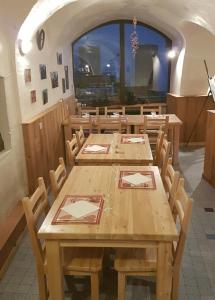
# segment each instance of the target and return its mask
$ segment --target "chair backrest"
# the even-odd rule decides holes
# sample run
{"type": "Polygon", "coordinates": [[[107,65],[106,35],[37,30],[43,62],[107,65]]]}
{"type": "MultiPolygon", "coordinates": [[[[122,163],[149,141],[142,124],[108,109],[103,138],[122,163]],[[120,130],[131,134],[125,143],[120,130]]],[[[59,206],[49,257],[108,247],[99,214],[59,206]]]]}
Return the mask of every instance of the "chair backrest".
{"type": "Polygon", "coordinates": [[[158,131],[158,135],[157,137],[155,150],[153,162],[154,165],[158,165],[158,161],[160,156],[160,153],[163,141],[164,136],[164,132],[161,130],[158,131]]]}
{"type": "Polygon", "coordinates": [[[105,107],[105,116],[107,116],[111,114],[115,114],[113,113],[121,115],[125,115],[125,108],[124,106],[120,108],[111,108],[105,107]]]}
{"type": "Polygon", "coordinates": [[[75,165],[75,158],[77,154],[79,149],[78,148],[77,140],[75,135],[73,135],[73,137],[71,141],[67,140],[66,143],[67,154],[68,156],[69,162],[72,167],[75,165]]]}
{"type": "Polygon", "coordinates": [[[178,243],[174,243],[173,248],[173,267],[174,272],[179,272],[183,253],[187,234],[189,223],[191,218],[192,210],[192,206],[193,202],[191,198],[189,198],[184,188],[184,179],[180,178],[176,194],[176,197],[174,205],[173,214],[178,228],[179,225],[179,238],[177,242],[178,243]]]}
{"type": "Polygon", "coordinates": [[[176,193],[179,181],[179,179],[180,175],[178,171],[175,171],[172,165],[172,160],[173,159],[169,158],[167,164],[166,170],[164,176],[164,184],[166,191],[168,194],[168,199],[170,206],[171,210],[173,210],[176,193]]]}
{"type": "Polygon", "coordinates": [[[76,131],[76,137],[79,150],[80,150],[85,141],[84,131],[83,130],[82,126],[80,126],[80,130],[78,131],[76,131]]]}
{"type": "Polygon", "coordinates": [[[99,115],[99,107],[92,108],[82,107],[81,110],[81,115],[87,114],[92,115],[99,115]]]}
{"type": "Polygon", "coordinates": [[[161,106],[156,105],[152,106],[149,106],[141,105],[140,109],[140,113],[141,115],[146,114],[150,114],[152,113],[157,114],[161,114],[161,106]]]}
{"type": "Polygon", "coordinates": [[[47,197],[46,187],[45,186],[44,181],[42,177],[41,177],[39,178],[38,179],[38,186],[37,188],[31,197],[23,197],[22,202],[26,219],[33,250],[37,263],[38,264],[40,264],[41,268],[44,264],[44,256],[45,254],[43,248],[39,239],[38,240],[37,231],[38,231],[37,226],[39,225],[39,221],[41,221],[41,218],[44,214],[44,218],[46,216],[50,208],[47,197]]]}
{"type": "Polygon", "coordinates": [[[55,171],[54,170],[50,170],[49,173],[51,186],[52,192],[54,196],[54,197],[58,197],[57,196],[63,185],[66,179],[67,175],[67,174],[63,158],[61,156],[59,159],[59,165],[55,171]]]}
{"type": "Polygon", "coordinates": [[[167,134],[168,130],[169,120],[169,116],[163,116],[165,117],[157,116],[159,117],[153,116],[145,116],[144,120],[145,132],[157,132],[157,134],[159,130],[165,131],[164,132],[164,134],[167,134]]]}
{"type": "Polygon", "coordinates": [[[118,116],[113,118],[111,117],[98,116],[97,119],[97,125],[98,133],[101,133],[102,130],[110,132],[120,132],[121,134],[122,120],[120,115],[118,116]]]}
{"type": "Polygon", "coordinates": [[[166,140],[168,139],[164,138],[163,141],[160,152],[160,154],[158,162],[158,166],[160,169],[160,171],[162,179],[164,178],[164,173],[165,175],[168,159],[170,155],[170,147],[171,143],[166,140]]]}
{"type": "Polygon", "coordinates": [[[89,130],[90,134],[92,131],[92,122],[93,124],[92,116],[89,115],[88,117],[84,117],[70,116],[69,119],[69,123],[68,125],[70,126],[71,130],[73,130],[75,131],[80,128],[81,125],[83,129],[85,129],[89,130]]]}

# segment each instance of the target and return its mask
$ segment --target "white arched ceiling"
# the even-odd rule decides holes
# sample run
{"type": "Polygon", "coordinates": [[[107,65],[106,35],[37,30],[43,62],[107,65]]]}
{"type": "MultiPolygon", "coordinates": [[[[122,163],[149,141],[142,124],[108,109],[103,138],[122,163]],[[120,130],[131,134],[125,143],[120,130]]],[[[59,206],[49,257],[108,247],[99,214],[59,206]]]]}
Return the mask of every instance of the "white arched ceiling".
{"type": "MultiPolygon", "coordinates": [[[[24,38],[33,36],[37,29],[43,25],[45,28],[51,46],[50,51],[54,53],[57,48],[68,47],[74,40],[87,31],[107,21],[119,19],[132,19],[135,15],[138,20],[148,24],[164,33],[173,41],[173,45],[179,49],[178,56],[172,64],[172,86],[171,91],[177,93],[182,91],[187,92],[186,81],[182,81],[181,87],[181,73],[185,77],[184,59],[187,54],[186,67],[189,68],[190,59],[193,55],[192,51],[196,51],[191,46],[186,50],[185,48],[188,43],[190,38],[185,29],[184,24],[198,24],[197,29],[204,28],[206,32],[211,32],[211,39],[215,43],[214,35],[215,33],[215,20],[214,15],[215,11],[215,7],[210,0],[201,1],[197,0],[179,0],[181,1],[170,0],[110,0],[39,0],[33,7],[28,16],[23,23],[18,36],[24,38]],[[27,28],[28,35],[23,34],[27,28]]],[[[201,87],[205,86],[204,83],[201,87]]]]}

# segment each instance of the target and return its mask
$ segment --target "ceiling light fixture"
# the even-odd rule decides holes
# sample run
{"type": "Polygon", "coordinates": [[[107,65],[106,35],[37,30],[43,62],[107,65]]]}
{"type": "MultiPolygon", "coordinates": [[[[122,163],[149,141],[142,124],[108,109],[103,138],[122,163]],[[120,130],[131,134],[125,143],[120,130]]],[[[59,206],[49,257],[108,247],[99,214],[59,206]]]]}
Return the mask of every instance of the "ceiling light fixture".
{"type": "Polygon", "coordinates": [[[31,51],[32,47],[32,42],[28,40],[23,40],[19,39],[18,42],[18,46],[20,54],[23,56],[31,51]]]}
{"type": "Polygon", "coordinates": [[[171,59],[175,58],[176,54],[176,51],[174,50],[169,50],[167,54],[167,57],[171,59]]]}

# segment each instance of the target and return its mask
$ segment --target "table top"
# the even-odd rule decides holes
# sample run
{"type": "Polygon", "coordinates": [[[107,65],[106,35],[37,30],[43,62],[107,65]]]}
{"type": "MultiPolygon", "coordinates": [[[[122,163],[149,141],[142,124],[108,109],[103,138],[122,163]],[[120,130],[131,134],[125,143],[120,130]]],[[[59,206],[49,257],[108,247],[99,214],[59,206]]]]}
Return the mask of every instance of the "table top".
{"type": "Polygon", "coordinates": [[[161,117],[169,116],[169,126],[178,125],[182,125],[182,121],[174,114],[164,114],[160,115],[126,115],[127,119],[127,124],[130,125],[139,125],[143,124],[143,117],[146,116],[150,118],[156,119],[157,118],[163,118],[161,117]]]}
{"type": "MultiPolygon", "coordinates": [[[[143,115],[125,115],[125,118],[127,118],[123,121],[128,125],[142,125],[143,123],[143,115]]],[[[176,125],[182,125],[182,121],[174,114],[164,114],[160,115],[155,115],[157,116],[147,115],[147,117],[158,118],[169,116],[169,125],[170,127],[176,125]]],[[[74,115],[72,116],[71,114],[70,118],[70,122],[72,122],[73,118],[75,119],[79,118],[80,119],[80,123],[89,123],[89,118],[85,118],[80,116],[74,115]]],[[[95,119],[96,117],[95,115],[91,115],[94,125],[96,125],[95,119]]],[[[68,125],[68,119],[63,122],[63,125],[68,125]]],[[[103,117],[106,118],[106,116],[102,115],[98,116],[102,119],[103,117]]]]}
{"type": "Polygon", "coordinates": [[[122,243],[127,241],[168,241],[177,240],[178,236],[177,231],[167,199],[158,168],[154,166],[75,166],[69,175],[63,187],[51,208],[39,231],[39,238],[45,239],[72,240],[81,240],[98,242],[105,241],[121,241],[122,243]],[[103,195],[104,203],[99,224],[52,224],[52,221],[66,195],[103,195]],[[156,189],[119,188],[119,183],[120,171],[133,171],[150,171],[154,174],[156,189]]]}
{"type": "Polygon", "coordinates": [[[143,137],[145,141],[144,144],[136,144],[138,143],[127,144],[121,143],[122,137],[131,136],[131,135],[125,135],[117,133],[113,134],[90,134],[86,141],[84,145],[78,154],[75,161],[79,164],[96,164],[96,163],[100,164],[109,165],[115,163],[123,164],[124,165],[128,164],[139,165],[147,165],[152,162],[153,162],[153,158],[148,138],[146,134],[133,135],[134,136],[143,137]],[[97,153],[89,154],[83,153],[82,150],[84,146],[91,144],[109,144],[110,146],[108,153],[104,154],[95,154],[97,153]]]}

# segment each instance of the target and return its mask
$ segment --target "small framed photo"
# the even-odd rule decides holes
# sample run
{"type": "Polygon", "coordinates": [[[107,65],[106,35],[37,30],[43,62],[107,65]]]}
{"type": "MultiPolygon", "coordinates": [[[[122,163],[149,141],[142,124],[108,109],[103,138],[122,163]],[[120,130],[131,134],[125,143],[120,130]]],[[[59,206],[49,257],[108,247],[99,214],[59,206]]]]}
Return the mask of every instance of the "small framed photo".
{"type": "Polygon", "coordinates": [[[31,103],[35,103],[36,101],[36,90],[33,90],[29,93],[31,93],[31,103]]]}
{"type": "Polygon", "coordinates": [[[24,72],[24,77],[25,83],[27,83],[31,82],[31,69],[25,69],[24,72]]]}
{"type": "Polygon", "coordinates": [[[62,78],[62,90],[64,94],[66,91],[66,89],[65,78],[62,78]]]}
{"type": "Polygon", "coordinates": [[[46,89],[45,88],[42,92],[43,105],[46,105],[44,104],[48,103],[48,90],[46,89]]]}
{"type": "Polygon", "coordinates": [[[58,65],[62,65],[62,53],[58,53],[57,51],[57,63],[58,65]]]}
{"type": "Polygon", "coordinates": [[[40,75],[41,79],[42,80],[47,78],[46,69],[46,65],[42,64],[40,64],[39,67],[40,71],[40,75]]]}
{"type": "Polygon", "coordinates": [[[54,88],[58,87],[58,72],[54,71],[56,72],[51,72],[50,74],[51,80],[52,88],[54,88]]]}
{"type": "Polygon", "coordinates": [[[68,70],[68,66],[64,66],[65,75],[66,89],[69,89],[69,83],[68,70]]]}

